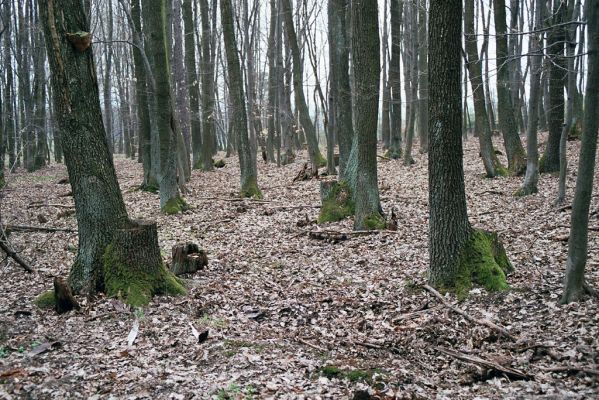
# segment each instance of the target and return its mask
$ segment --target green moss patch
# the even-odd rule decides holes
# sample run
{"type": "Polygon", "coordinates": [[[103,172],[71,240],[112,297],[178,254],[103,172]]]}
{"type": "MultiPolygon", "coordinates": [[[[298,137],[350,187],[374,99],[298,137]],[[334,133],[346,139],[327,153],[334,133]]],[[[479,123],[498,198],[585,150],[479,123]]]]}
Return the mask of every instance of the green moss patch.
{"type": "Polygon", "coordinates": [[[158,271],[152,271],[151,266],[147,271],[125,265],[114,256],[113,245],[109,245],[104,255],[104,279],[105,289],[107,296],[120,298],[126,303],[134,307],[140,307],[148,304],[154,295],[182,295],[186,294],[186,290],[183,285],[181,280],[168,271],[162,263],[158,266],[158,271]]]}
{"type": "Polygon", "coordinates": [[[56,299],[55,295],[54,290],[50,290],[52,291],[47,291],[42,293],[35,298],[34,300],[34,304],[41,309],[48,309],[55,308],[56,304],[56,299]]]}
{"type": "Polygon", "coordinates": [[[213,166],[217,168],[221,168],[225,167],[226,163],[225,163],[224,159],[220,159],[218,161],[214,162],[213,166]]]}
{"type": "Polygon", "coordinates": [[[170,199],[162,209],[163,212],[168,215],[173,215],[178,213],[189,209],[189,206],[185,200],[180,197],[170,199]]]}
{"type": "Polygon", "coordinates": [[[402,153],[401,149],[395,149],[389,148],[385,154],[384,153],[384,157],[391,159],[399,159],[402,157],[402,153]]]}
{"type": "Polygon", "coordinates": [[[482,230],[474,230],[469,241],[463,250],[459,258],[460,269],[457,276],[454,289],[459,299],[465,298],[474,284],[479,285],[490,291],[503,291],[509,289],[505,274],[514,270],[496,234],[487,232],[482,230]]]}
{"type": "Polygon", "coordinates": [[[263,195],[258,186],[256,181],[254,180],[248,180],[243,186],[240,192],[240,197],[245,198],[249,198],[262,199],[263,195]]]}
{"type": "Polygon", "coordinates": [[[352,198],[351,190],[347,182],[341,181],[335,185],[324,200],[320,212],[317,223],[333,222],[342,220],[349,216],[354,215],[355,211],[355,205],[352,198]]]}
{"type": "Polygon", "coordinates": [[[327,165],[327,161],[325,157],[319,152],[316,155],[316,163],[319,168],[324,167],[327,165]]]}
{"type": "Polygon", "coordinates": [[[364,219],[363,223],[366,230],[382,230],[386,228],[386,222],[384,218],[377,212],[378,213],[371,214],[367,216],[364,219]]]}

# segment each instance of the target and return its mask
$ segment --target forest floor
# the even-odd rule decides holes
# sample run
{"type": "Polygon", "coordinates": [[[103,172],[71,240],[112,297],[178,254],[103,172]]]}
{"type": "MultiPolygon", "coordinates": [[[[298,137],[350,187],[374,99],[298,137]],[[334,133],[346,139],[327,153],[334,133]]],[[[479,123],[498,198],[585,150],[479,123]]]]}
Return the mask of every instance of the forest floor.
{"type": "MultiPolygon", "coordinates": [[[[319,185],[317,181],[292,182],[304,160],[279,168],[259,162],[259,181],[265,201],[236,200],[240,172],[235,158],[227,159],[226,167],[210,173],[194,172],[186,197],[192,208],[183,214],[168,217],[159,213],[159,196],[134,190],[142,179],[141,165],[117,155],[115,162],[130,217],[158,220],[159,238],[164,259],[169,263],[171,248],[177,242],[193,241],[208,251],[209,267],[186,279],[190,294],[183,297],[156,297],[144,310],[130,310],[115,299],[99,298],[91,302],[80,296],[82,310],[62,315],[33,306],[33,298],[52,287],[52,276],[67,276],[77,248],[77,233],[12,232],[9,239],[36,271],[30,275],[10,260],[2,262],[0,285],[0,398],[257,399],[393,399],[520,398],[571,399],[599,397],[599,307],[596,299],[564,306],[559,304],[566,261],[570,213],[553,204],[557,189],[557,177],[542,175],[538,194],[524,198],[513,198],[522,178],[483,179],[476,139],[465,143],[466,187],[470,218],[474,226],[499,232],[516,272],[507,277],[512,289],[494,294],[475,288],[464,302],[445,297],[474,318],[490,320],[508,329],[515,342],[450,310],[426,290],[428,209],[426,157],[414,151],[415,164],[407,168],[399,162],[379,160],[379,183],[384,211],[394,208],[399,220],[397,232],[352,235],[337,243],[313,239],[307,232],[322,229],[350,233],[353,221],[299,227],[297,222],[316,219],[319,211],[319,185]],[[208,330],[208,339],[200,344],[194,334],[208,330]],[[140,321],[137,336],[131,334],[135,320],[140,321]]],[[[69,186],[57,182],[67,174],[64,165],[52,165],[35,174],[19,171],[9,177],[8,187],[2,191],[1,213],[4,224],[47,226],[76,229],[69,186]]],[[[587,281],[599,288],[599,197],[595,193],[592,210],[587,281]]],[[[570,164],[567,202],[572,201],[579,142],[569,142],[570,164]]]]}

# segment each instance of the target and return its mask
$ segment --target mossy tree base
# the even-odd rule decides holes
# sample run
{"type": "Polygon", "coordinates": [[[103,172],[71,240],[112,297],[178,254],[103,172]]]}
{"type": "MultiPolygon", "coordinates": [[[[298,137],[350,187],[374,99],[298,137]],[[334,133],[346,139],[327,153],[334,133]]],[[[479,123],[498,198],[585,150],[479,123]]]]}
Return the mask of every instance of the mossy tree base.
{"type": "Polygon", "coordinates": [[[509,286],[506,279],[506,274],[513,271],[513,267],[508,259],[504,248],[498,238],[497,234],[481,230],[473,230],[470,238],[463,249],[459,257],[457,272],[453,279],[443,282],[430,282],[435,286],[441,290],[455,292],[459,299],[464,299],[468,294],[473,285],[479,285],[492,292],[508,290],[509,286]]]}
{"type": "Polygon", "coordinates": [[[318,219],[318,223],[333,222],[342,220],[349,216],[354,215],[355,211],[355,206],[352,197],[351,190],[347,182],[343,181],[339,182],[335,181],[321,181],[320,186],[320,193],[322,205],[318,219]]]}
{"type": "Polygon", "coordinates": [[[48,309],[55,308],[56,306],[56,299],[55,295],[54,290],[49,290],[51,291],[46,291],[37,296],[34,300],[34,304],[41,309],[48,309]]]}
{"type": "Polygon", "coordinates": [[[189,209],[189,205],[187,203],[184,199],[180,197],[175,198],[171,199],[161,208],[163,212],[168,215],[173,215],[185,211],[189,209]]]}
{"type": "Polygon", "coordinates": [[[556,162],[549,162],[545,154],[539,160],[539,173],[554,173],[559,172],[559,160],[556,162]]]}
{"type": "Polygon", "coordinates": [[[356,223],[355,230],[382,230],[386,228],[386,223],[385,219],[379,212],[368,215],[362,219],[362,222],[358,221],[358,216],[356,216],[356,223]]]}
{"type": "Polygon", "coordinates": [[[116,230],[113,240],[106,250],[104,257],[104,283],[107,296],[120,298],[126,303],[135,307],[147,305],[154,295],[181,295],[187,293],[181,281],[166,269],[161,258],[158,243],[156,223],[145,221],[132,221],[130,226],[116,230]]]}
{"type": "Polygon", "coordinates": [[[523,175],[526,171],[526,161],[524,153],[521,153],[514,156],[510,163],[509,170],[509,174],[513,176],[519,176],[523,175]]]}
{"type": "Polygon", "coordinates": [[[256,179],[248,179],[242,186],[240,193],[240,197],[244,198],[248,198],[263,199],[263,195],[257,184],[256,179]]]}
{"type": "Polygon", "coordinates": [[[385,154],[384,157],[391,159],[398,159],[402,158],[402,153],[401,149],[397,149],[389,148],[385,154]]]}
{"type": "Polygon", "coordinates": [[[515,198],[516,197],[523,197],[538,193],[538,189],[536,186],[528,185],[524,185],[514,193],[515,198]]]}
{"type": "Polygon", "coordinates": [[[158,185],[152,184],[143,184],[139,186],[139,190],[146,192],[153,193],[155,194],[159,192],[159,188],[158,185]]]}
{"type": "Polygon", "coordinates": [[[316,155],[316,164],[318,168],[321,168],[327,166],[327,161],[325,157],[319,152],[316,155]]]}

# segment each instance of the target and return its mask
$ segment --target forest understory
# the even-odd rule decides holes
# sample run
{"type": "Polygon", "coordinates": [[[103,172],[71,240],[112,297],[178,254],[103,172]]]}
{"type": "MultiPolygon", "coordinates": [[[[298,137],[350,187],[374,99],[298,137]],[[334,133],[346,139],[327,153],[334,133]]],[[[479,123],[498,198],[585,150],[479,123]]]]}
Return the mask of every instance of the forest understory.
{"type": "MultiPolygon", "coordinates": [[[[561,399],[593,398],[599,394],[599,311],[597,298],[564,306],[559,304],[566,261],[571,209],[554,205],[558,177],[541,175],[538,194],[522,198],[513,197],[523,178],[484,179],[476,139],[465,141],[464,165],[470,222],[476,227],[498,232],[516,271],[507,277],[511,290],[494,294],[475,288],[463,302],[447,295],[446,300],[477,320],[488,320],[507,329],[515,341],[457,314],[424,289],[428,264],[428,201],[426,156],[414,150],[415,165],[407,167],[399,161],[379,160],[379,185],[384,212],[398,215],[398,230],[353,234],[351,220],[317,226],[320,202],[318,181],[292,182],[308,156],[303,152],[294,163],[280,168],[258,162],[259,184],[265,200],[238,199],[239,166],[236,158],[227,158],[225,167],[208,173],[194,171],[186,198],[192,209],[174,216],[161,215],[158,195],[136,190],[142,180],[142,165],[116,155],[116,169],[129,213],[133,218],[157,220],[162,255],[168,263],[174,243],[193,241],[208,252],[209,266],[184,280],[190,292],[184,297],[157,297],[144,309],[131,310],[116,299],[77,297],[83,308],[63,315],[37,308],[32,301],[42,292],[51,289],[53,276],[66,277],[76,254],[77,232],[11,232],[10,242],[37,272],[30,275],[8,258],[1,264],[0,337],[0,398],[63,399],[71,398],[234,399],[387,399],[528,398],[561,399]],[[313,231],[325,231],[338,241],[317,240],[313,231]]],[[[8,185],[1,193],[1,214],[4,225],[30,225],[77,230],[69,185],[58,183],[67,176],[65,166],[53,164],[36,173],[18,172],[7,176],[8,185]]],[[[591,205],[587,282],[599,289],[599,196],[595,193],[591,205]]],[[[572,200],[580,142],[568,142],[570,166],[566,206],[572,200]]]]}

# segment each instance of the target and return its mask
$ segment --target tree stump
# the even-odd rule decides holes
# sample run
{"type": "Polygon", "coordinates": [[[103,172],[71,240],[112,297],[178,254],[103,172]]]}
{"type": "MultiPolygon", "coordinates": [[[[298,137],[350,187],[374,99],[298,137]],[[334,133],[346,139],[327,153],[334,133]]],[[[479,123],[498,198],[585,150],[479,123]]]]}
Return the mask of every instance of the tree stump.
{"type": "Polygon", "coordinates": [[[200,250],[197,244],[189,242],[188,243],[178,244],[174,245],[172,249],[172,262],[170,268],[170,270],[173,274],[178,275],[194,273],[202,269],[208,265],[208,261],[207,254],[204,250],[200,250]]]}
{"type": "Polygon", "coordinates": [[[107,247],[104,257],[104,274],[105,290],[107,295],[123,299],[126,303],[136,307],[145,305],[149,303],[153,295],[168,294],[178,295],[186,292],[180,280],[176,278],[173,274],[166,270],[161,257],[158,242],[156,222],[151,221],[130,221],[129,225],[123,228],[116,229],[111,244],[107,247]]]}
{"type": "Polygon", "coordinates": [[[54,288],[55,310],[56,308],[57,313],[61,314],[65,313],[74,309],[79,309],[80,307],[76,299],[75,299],[69,286],[62,278],[55,277],[53,282],[54,288]]]}

